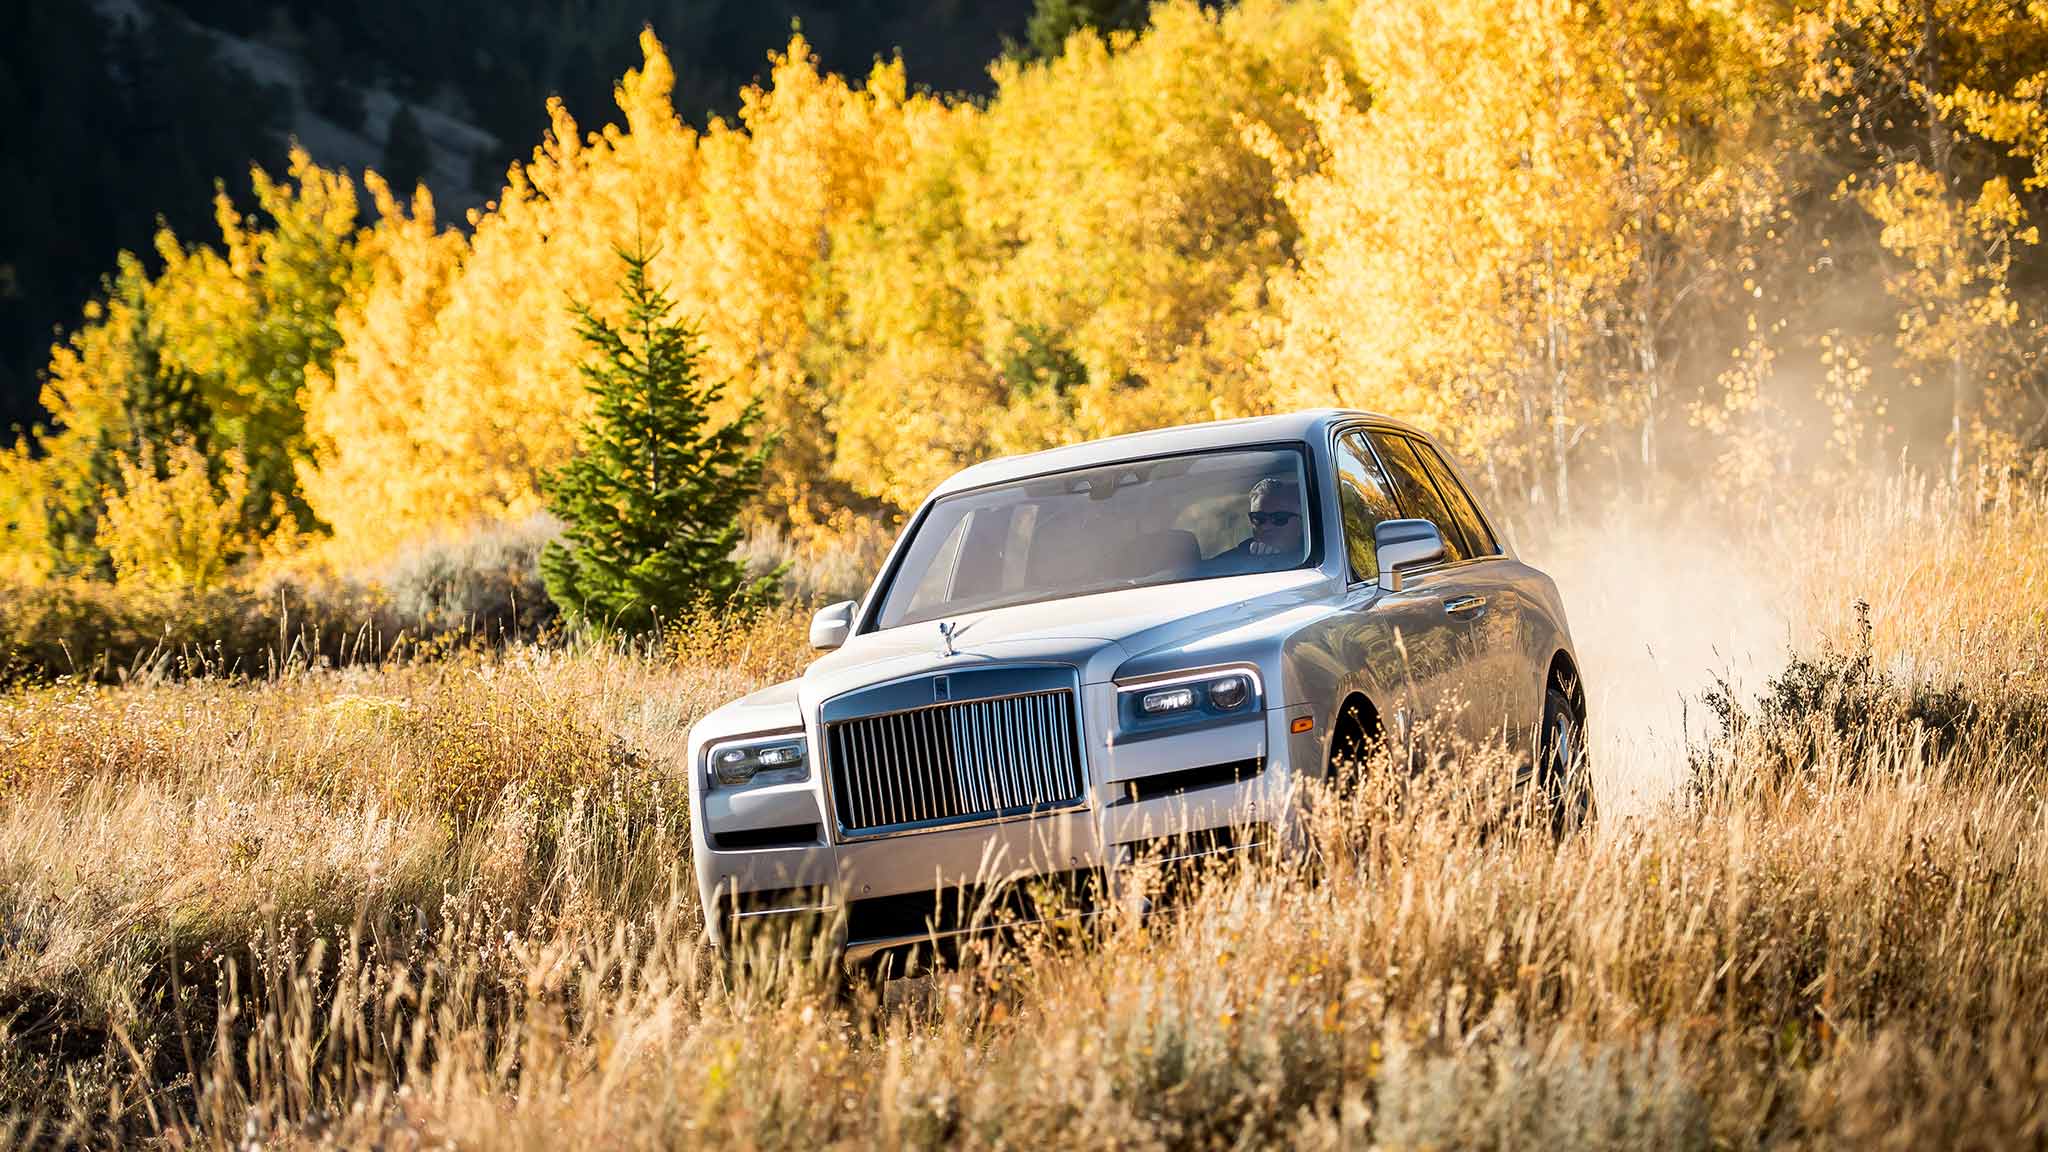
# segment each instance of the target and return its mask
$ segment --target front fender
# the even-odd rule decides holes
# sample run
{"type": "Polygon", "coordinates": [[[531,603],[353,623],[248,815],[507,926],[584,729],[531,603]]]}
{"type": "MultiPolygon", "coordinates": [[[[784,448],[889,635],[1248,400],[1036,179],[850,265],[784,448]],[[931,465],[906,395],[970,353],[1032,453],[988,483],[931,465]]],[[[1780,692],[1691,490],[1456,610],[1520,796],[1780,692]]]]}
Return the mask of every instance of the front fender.
{"type": "Polygon", "coordinates": [[[1295,631],[1287,641],[1284,662],[1295,699],[1309,709],[1313,724],[1314,772],[1321,773],[1326,767],[1339,706],[1354,695],[1365,697],[1379,716],[1390,717],[1399,709],[1403,695],[1398,675],[1386,671],[1404,666],[1392,629],[1362,611],[1333,611],[1295,631]]]}

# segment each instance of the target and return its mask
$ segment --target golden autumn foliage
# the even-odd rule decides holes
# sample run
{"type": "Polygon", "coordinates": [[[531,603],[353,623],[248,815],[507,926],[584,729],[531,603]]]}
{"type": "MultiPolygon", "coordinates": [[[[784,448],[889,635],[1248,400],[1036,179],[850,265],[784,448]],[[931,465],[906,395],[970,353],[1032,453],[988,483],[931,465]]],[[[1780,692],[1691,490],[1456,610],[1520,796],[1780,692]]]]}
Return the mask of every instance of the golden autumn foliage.
{"type": "MultiPolygon", "coordinates": [[[[2010,461],[2020,447],[2009,431],[1994,432],[1992,419],[2013,402],[2004,385],[2025,371],[2019,306],[2011,290],[2010,275],[2016,249],[2038,243],[2038,231],[2004,177],[1986,180],[1972,201],[1951,195],[1935,172],[1910,162],[1899,165],[1889,181],[1863,189],[1860,200],[1882,229],[1878,242],[1901,261],[1884,286],[1900,307],[1896,345],[1911,382],[1919,386],[1930,375],[1941,375],[1954,394],[1952,451],[1959,455],[1963,447],[1960,422],[1973,412],[1980,412],[1979,438],[1994,456],[2010,461]]],[[[1996,420],[1997,429],[2010,428],[2007,420],[1996,420]]]]}
{"type": "Polygon", "coordinates": [[[616,92],[625,123],[586,134],[560,103],[550,106],[554,127],[528,163],[514,166],[500,201],[473,218],[473,235],[438,230],[429,201],[417,200],[410,215],[379,190],[380,223],[365,236],[372,283],[339,320],[349,349],[331,378],[312,380],[307,409],[316,444],[307,486],[342,551],[375,556],[427,531],[483,520],[523,517],[541,506],[537,477],[567,459],[589,402],[574,371],[584,351],[576,338],[569,300],[610,300],[617,243],[642,242],[655,253],[654,270],[703,332],[706,371],[728,381],[738,404],[758,397],[784,440],[770,490],[789,507],[803,507],[805,489],[830,470],[820,394],[802,369],[805,296],[830,227],[869,205],[884,174],[899,168],[915,120],[941,110],[927,98],[907,99],[901,66],[878,66],[863,88],[819,73],[800,37],[775,64],[768,87],[746,92],[737,125],[714,121],[702,134],[683,126],[669,103],[674,78],[665,54],[650,34],[642,39],[647,63],[626,76],[616,92]]]}
{"type": "Polygon", "coordinates": [[[238,531],[250,481],[240,452],[229,453],[217,491],[204,455],[187,443],[171,448],[158,473],[156,460],[118,462],[120,483],[103,491],[105,511],[100,528],[100,544],[108,551],[118,584],[142,589],[204,591],[220,583],[241,549],[238,531]]]}
{"type": "Polygon", "coordinates": [[[1705,475],[1727,497],[1897,460],[2027,470],[2048,442],[2037,227],[2048,126],[2029,102],[2048,74],[2048,12],[1875,1],[1664,0],[1615,8],[1542,0],[1248,0],[1221,10],[1168,0],[1138,33],[1075,33],[1051,59],[992,64],[994,95],[976,102],[915,92],[915,61],[881,63],[857,80],[830,74],[795,36],[733,118],[694,128],[675,113],[669,56],[649,33],[601,128],[594,110],[550,106],[551,128],[494,201],[452,226],[428,198],[364,175],[375,223],[358,226],[352,182],[297,155],[286,180],[259,179],[257,213],[244,218],[223,200],[217,248],[161,239],[155,268],[130,256],[53,357],[46,400],[53,426],[25,441],[0,471],[9,570],[112,574],[95,530],[122,461],[185,436],[215,461],[239,446],[249,469],[238,550],[272,529],[273,496],[341,568],[373,567],[414,541],[538,512],[540,476],[567,460],[587,411],[569,301],[607,302],[616,245],[645,245],[736,406],[758,400],[778,445],[757,519],[798,541],[914,505],[942,475],[978,458],[1152,426],[1316,404],[1363,405],[1417,422],[1457,446],[1501,500],[1569,505],[1575,494],[1705,475]]]}
{"type": "Polygon", "coordinates": [[[123,468],[190,442],[219,462],[231,451],[241,454],[247,486],[235,510],[235,539],[254,540],[270,534],[287,517],[296,528],[313,529],[318,521],[298,489],[297,471],[307,452],[303,396],[308,376],[330,366],[340,345],[335,319],[344,302],[367,292],[355,254],[358,203],[348,177],[322,169],[295,149],[284,181],[255,171],[256,212],[244,215],[220,192],[215,199],[221,246],[186,245],[166,229],[156,236],[156,272],[135,256],[123,253],[105,300],[87,305],[85,324],[54,349],[41,400],[52,425],[18,442],[0,461],[0,492],[9,513],[10,568],[34,573],[92,572],[104,562],[104,548],[95,543],[104,490],[122,490],[123,468]]]}
{"type": "Polygon", "coordinates": [[[1306,156],[1266,146],[1285,166],[1281,194],[1302,228],[1301,259],[1276,280],[1280,319],[1265,361],[1278,404],[1336,403],[1401,413],[1482,461],[1491,480],[1546,476],[1562,504],[1581,440],[1608,431],[1610,451],[1631,437],[1645,470],[1657,467],[1656,434],[1705,305],[1725,310],[1728,287],[1756,258],[1753,234],[1775,204],[1779,148],[1758,138],[1764,109],[1738,84],[1768,76],[1775,65],[1759,29],[1731,23],[1710,6],[1676,3],[1607,10],[1547,0],[1363,7],[1354,15],[1350,48],[1371,99],[1362,103],[1332,70],[1309,104],[1316,132],[1306,156]]]}
{"type": "Polygon", "coordinates": [[[800,37],[775,62],[767,86],[745,92],[737,122],[690,131],[668,105],[674,79],[659,43],[645,37],[646,61],[617,90],[624,124],[588,134],[558,105],[551,134],[465,241],[378,192],[381,222],[365,236],[373,286],[340,320],[351,354],[308,392],[317,452],[305,484],[346,549],[375,555],[431,527],[526,514],[539,504],[533,478],[568,453],[585,401],[569,383],[578,354],[564,300],[601,297],[612,242],[637,237],[657,252],[654,268],[703,329],[707,369],[730,382],[737,400],[759,398],[782,440],[770,486],[775,515],[800,520],[853,500],[909,506],[941,475],[989,450],[1022,450],[1089,435],[1259,409],[1249,382],[1249,327],[1266,275],[1286,258],[1290,236],[1265,163],[1241,138],[1244,123],[1275,121],[1292,139],[1304,121],[1292,99],[1342,26],[1327,8],[1261,2],[1219,17],[1189,4],[1162,9],[1146,37],[1112,46],[1084,33],[1050,67],[999,66],[997,96],[985,110],[907,94],[902,64],[880,65],[859,87],[820,72],[800,37]]]}
{"type": "Polygon", "coordinates": [[[1251,123],[1294,143],[1307,127],[1297,101],[1341,39],[1343,19],[1335,6],[1255,0],[1218,14],[1185,3],[1158,6],[1144,36],[1078,34],[1046,66],[998,65],[996,95],[984,111],[962,110],[875,209],[835,237],[818,356],[835,395],[840,474],[860,492],[911,507],[935,481],[972,458],[1180,422],[1250,414],[1268,407],[1252,359],[1269,276],[1291,256],[1295,230],[1275,191],[1270,163],[1244,136],[1251,123]]]}

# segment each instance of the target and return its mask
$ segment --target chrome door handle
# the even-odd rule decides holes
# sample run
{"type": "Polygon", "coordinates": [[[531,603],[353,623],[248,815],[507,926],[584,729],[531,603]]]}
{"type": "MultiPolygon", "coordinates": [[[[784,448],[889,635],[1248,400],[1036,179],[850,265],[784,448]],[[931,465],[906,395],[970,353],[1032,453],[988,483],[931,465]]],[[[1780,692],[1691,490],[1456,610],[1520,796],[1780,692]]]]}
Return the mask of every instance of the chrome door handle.
{"type": "Polygon", "coordinates": [[[1444,608],[1448,614],[1460,614],[1474,612],[1484,607],[1487,602],[1486,597],[1469,595],[1459,597],[1445,603],[1444,608]]]}

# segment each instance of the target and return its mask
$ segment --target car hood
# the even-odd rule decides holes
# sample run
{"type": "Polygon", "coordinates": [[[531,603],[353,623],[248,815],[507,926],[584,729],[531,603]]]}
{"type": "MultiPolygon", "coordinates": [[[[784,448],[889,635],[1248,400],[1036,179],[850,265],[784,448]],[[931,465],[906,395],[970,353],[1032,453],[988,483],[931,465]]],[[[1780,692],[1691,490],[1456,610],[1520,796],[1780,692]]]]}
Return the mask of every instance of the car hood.
{"type": "Polygon", "coordinates": [[[1176,644],[1244,619],[1272,612],[1326,591],[1328,577],[1313,568],[1122,590],[967,613],[944,619],[954,627],[949,656],[936,619],[854,636],[844,646],[816,661],[805,674],[805,699],[822,698],[853,687],[942,668],[961,668],[994,661],[1043,660],[1074,663],[1082,669],[1084,682],[1107,681],[1124,658],[1168,644],[1176,644]]]}
{"type": "Polygon", "coordinates": [[[815,661],[799,679],[770,686],[717,709],[697,726],[707,739],[797,726],[827,698],[869,685],[941,670],[959,670],[1000,662],[1068,663],[1080,669],[1084,684],[1108,681],[1129,658],[1188,645],[1208,635],[1237,631],[1328,593],[1331,579],[1315,568],[1123,590],[964,614],[946,619],[955,625],[952,655],[946,654],[936,620],[853,636],[845,645],[815,661]]]}

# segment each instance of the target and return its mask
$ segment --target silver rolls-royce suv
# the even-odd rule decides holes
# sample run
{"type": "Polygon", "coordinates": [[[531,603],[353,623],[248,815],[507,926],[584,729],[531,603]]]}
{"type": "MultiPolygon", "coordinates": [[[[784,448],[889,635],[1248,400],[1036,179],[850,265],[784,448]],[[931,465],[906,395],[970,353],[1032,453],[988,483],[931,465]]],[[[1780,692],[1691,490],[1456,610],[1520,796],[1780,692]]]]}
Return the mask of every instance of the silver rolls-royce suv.
{"type": "Polygon", "coordinates": [[[1286,840],[1300,812],[1300,781],[1335,772],[1375,737],[1406,740],[1420,717],[1447,716],[1459,740],[1507,742],[1524,776],[1583,809],[1591,792],[1568,786],[1585,717],[1576,659],[1554,582],[1517,559],[1446,454],[1416,429],[1368,412],[1324,410],[1143,432],[977,464],[948,479],[914,513],[865,597],[819,610],[810,643],[827,651],[800,676],[720,707],[691,728],[688,751],[695,870],[712,939],[723,944],[738,927],[824,914],[850,958],[902,947],[959,927],[936,915],[935,893],[1031,877],[1108,877],[1164,837],[1209,853],[1286,840]]]}

